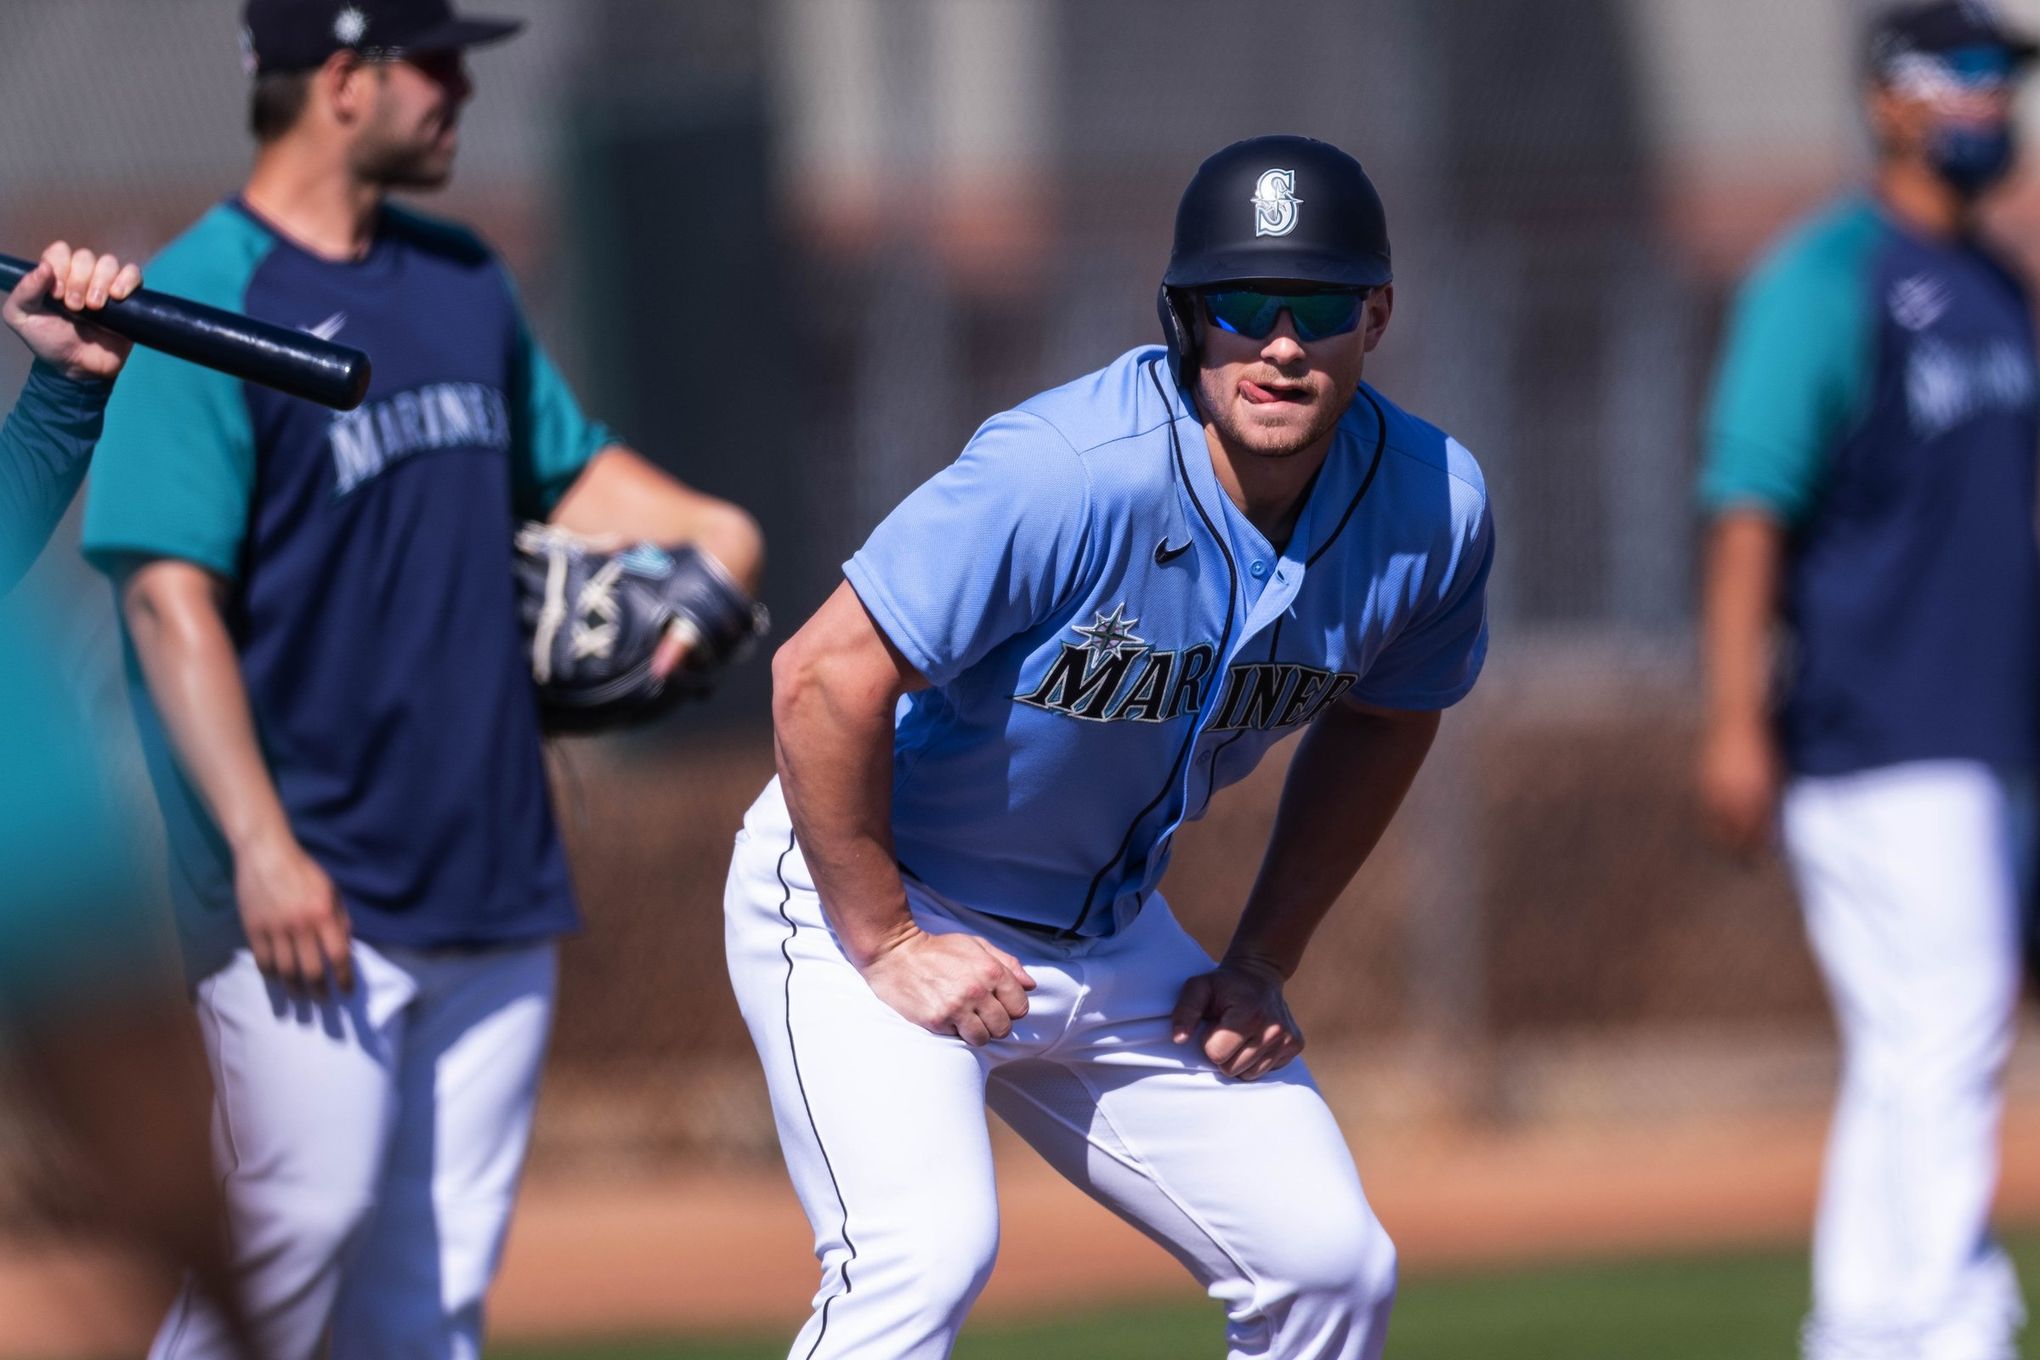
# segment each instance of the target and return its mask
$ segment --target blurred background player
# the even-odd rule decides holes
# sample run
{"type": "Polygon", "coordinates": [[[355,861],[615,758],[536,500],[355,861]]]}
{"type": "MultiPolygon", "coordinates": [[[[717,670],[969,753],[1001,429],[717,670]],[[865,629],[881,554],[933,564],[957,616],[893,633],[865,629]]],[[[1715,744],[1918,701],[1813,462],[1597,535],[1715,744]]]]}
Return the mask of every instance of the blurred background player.
{"type": "MultiPolygon", "coordinates": [[[[172,844],[172,891],[217,1085],[216,1137],[246,1298],[263,1343],[279,1357],[474,1356],[518,1181],[553,1007],[556,937],[576,927],[576,907],[548,798],[537,708],[512,596],[511,537],[520,518],[704,548],[754,590],[762,547],[749,517],[670,480],[587,417],[525,324],[508,275],[477,236],[389,205],[390,190],[439,188],[451,175],[470,86],[463,49],[512,36],[518,23],[456,17],[441,0],[252,0],[246,10],[257,162],[242,192],[209,212],[150,267],[162,287],[367,349],[376,377],[365,406],[344,417],[203,371],[139,356],[110,411],[83,531],[87,556],[116,580],[135,663],[140,723],[172,844]]],[[[165,1322],[153,1353],[178,1360],[221,1353],[220,1326],[201,1298],[187,1293],[165,1322]]]]}
{"type": "Polygon", "coordinates": [[[824,1281],[792,1356],[945,1357],[993,1264],[999,1217],[984,1110],[990,1106],[1064,1176],[1167,1247],[1226,1309],[1229,1354],[1289,1360],[1360,1360],[1381,1355],[1395,1286],[1395,1251],[1368,1204],[1339,1127],[1298,1057],[1304,1038],[1284,996],[1318,925],[1388,826],[1449,707],[1470,692],[1486,655],[1485,593],[1494,542],[1480,473],[1464,447],[1361,382],[1393,310],[1388,235],[1381,201],[1357,161],[1324,141],[1276,135],[1239,142],[1207,158],[1182,196],[1160,305],[1169,347],[1146,347],[984,423],[956,461],[904,500],[844,567],[845,582],[774,659],[778,776],[749,812],[728,880],[728,943],[734,986],[764,1064],[787,1164],[813,1229],[824,1281]],[[1174,834],[1287,736],[1302,733],[1259,875],[1217,963],[1181,928],[1158,891],[1174,834]]]}
{"type": "Polygon", "coordinates": [[[2013,85],[2036,51],[1978,4],[1936,3],[1889,10],[1870,35],[1868,113],[1878,156],[1872,185],[1792,232],[1750,279],[1735,310],[1708,425],[1702,494],[1711,514],[1703,622],[1710,705],[1699,777],[1706,813],[1723,839],[1758,848],[1782,813],[1783,838],[1842,1035],[1844,1065],[1815,1230],[1814,1302],[1802,1343],[1807,1360],[2004,1360],[2024,1314],[2017,1281],[1989,1232],[2002,1092],[2018,987],[2018,914],[2030,847],[2031,776],[2040,730],[2040,555],[2035,546],[2035,462],[2040,433],[2033,324],[2025,287],[1979,230],[1978,203],[2013,166],[2013,85]],[[1772,633],[1789,629],[1782,688],[1774,704],[1772,633]]]}
{"type": "Polygon", "coordinates": [[[175,971],[130,848],[134,841],[106,788],[102,742],[89,721],[73,676],[63,673],[47,603],[10,593],[41,551],[80,485],[100,433],[108,397],[131,348],[126,340],[61,313],[57,304],[90,312],[137,289],[141,272],[114,257],[55,243],[6,299],[0,315],[35,355],[28,381],[0,433],[0,821],[0,1039],[35,1103],[64,1141],[64,1162],[84,1173],[93,1210],[171,1276],[186,1270],[245,1342],[231,1294],[219,1194],[206,1151],[207,1079],[195,1031],[174,982],[175,971]]]}

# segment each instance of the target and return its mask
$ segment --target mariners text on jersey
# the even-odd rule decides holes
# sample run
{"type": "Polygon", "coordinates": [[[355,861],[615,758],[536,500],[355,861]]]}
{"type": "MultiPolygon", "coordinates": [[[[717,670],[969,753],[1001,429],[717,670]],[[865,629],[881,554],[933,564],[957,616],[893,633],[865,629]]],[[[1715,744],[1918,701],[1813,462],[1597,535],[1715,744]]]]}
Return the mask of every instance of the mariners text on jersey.
{"type": "MultiPolygon", "coordinates": [[[[1102,615],[1093,629],[1073,628],[1083,641],[1065,643],[1038,686],[1014,697],[1021,703],[1074,718],[1106,722],[1166,722],[1202,711],[1217,654],[1216,645],[1202,644],[1180,651],[1153,649],[1142,643],[1101,647],[1094,632],[1109,622],[1102,615]]],[[[1345,694],[1360,677],[1292,663],[1276,664],[1249,662],[1228,669],[1213,730],[1285,728],[1307,724],[1345,694]]]]}
{"type": "Polygon", "coordinates": [[[337,495],[345,495],[400,460],[423,452],[481,448],[509,454],[512,440],[509,404],[502,390],[480,382],[435,383],[335,416],[329,432],[337,495]]]}

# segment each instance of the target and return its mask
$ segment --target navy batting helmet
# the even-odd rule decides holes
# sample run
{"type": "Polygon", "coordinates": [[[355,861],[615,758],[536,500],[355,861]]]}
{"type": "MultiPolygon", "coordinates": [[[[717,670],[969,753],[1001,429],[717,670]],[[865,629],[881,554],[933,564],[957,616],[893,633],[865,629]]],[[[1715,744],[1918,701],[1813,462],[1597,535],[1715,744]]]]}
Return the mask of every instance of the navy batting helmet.
{"type": "Polygon", "coordinates": [[[1184,193],[1177,212],[1173,249],[1159,299],[1161,320],[1180,374],[1194,359],[1193,333],[1181,293],[1226,283],[1257,281],[1330,288],[1375,288],[1393,280],[1386,217],[1381,199],[1358,161],[1330,143],[1295,135],[1267,135],[1236,142],[1205,159],[1184,193]]]}

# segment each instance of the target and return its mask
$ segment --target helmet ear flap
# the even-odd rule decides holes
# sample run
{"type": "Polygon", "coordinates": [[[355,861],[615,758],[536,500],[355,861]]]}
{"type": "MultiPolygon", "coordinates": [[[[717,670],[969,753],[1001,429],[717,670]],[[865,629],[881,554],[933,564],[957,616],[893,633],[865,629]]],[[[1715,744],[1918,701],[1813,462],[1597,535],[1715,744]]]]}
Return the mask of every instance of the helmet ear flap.
{"type": "Polygon", "coordinates": [[[1196,366],[1198,361],[1194,322],[1189,307],[1189,293],[1185,290],[1175,290],[1164,284],[1158,289],[1157,310],[1162,330],[1168,347],[1171,369],[1178,382],[1187,388],[1194,388],[1196,366]]]}

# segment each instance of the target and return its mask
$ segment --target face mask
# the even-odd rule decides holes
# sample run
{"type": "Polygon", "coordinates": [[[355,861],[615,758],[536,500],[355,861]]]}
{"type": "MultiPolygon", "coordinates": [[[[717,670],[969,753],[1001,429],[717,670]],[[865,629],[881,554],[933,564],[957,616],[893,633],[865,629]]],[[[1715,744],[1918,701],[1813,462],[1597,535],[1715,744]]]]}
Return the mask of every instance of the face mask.
{"type": "Polygon", "coordinates": [[[1928,144],[1927,152],[1930,163],[1939,176],[1963,198],[1973,199],[2003,179],[2011,169],[2016,153],[2015,138],[2009,125],[1944,124],[1935,130],[1928,144]]]}

